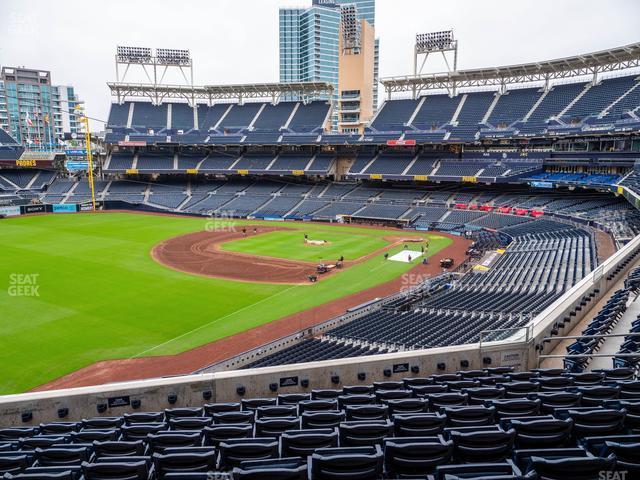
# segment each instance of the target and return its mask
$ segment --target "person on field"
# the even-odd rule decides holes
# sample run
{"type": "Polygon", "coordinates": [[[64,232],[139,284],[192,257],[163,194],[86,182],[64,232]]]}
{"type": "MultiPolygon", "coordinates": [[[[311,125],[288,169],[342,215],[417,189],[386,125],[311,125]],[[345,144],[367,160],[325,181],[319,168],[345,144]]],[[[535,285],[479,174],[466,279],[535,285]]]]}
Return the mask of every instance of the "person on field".
{"type": "Polygon", "coordinates": [[[254,227],[253,232],[255,234],[259,233],[258,232],[257,227],[254,227]]]}
{"type": "Polygon", "coordinates": [[[384,259],[387,260],[389,256],[388,252],[387,251],[384,255],[384,259]]]}
{"type": "Polygon", "coordinates": [[[242,232],[243,236],[246,236],[246,228],[243,227],[242,232]]]}

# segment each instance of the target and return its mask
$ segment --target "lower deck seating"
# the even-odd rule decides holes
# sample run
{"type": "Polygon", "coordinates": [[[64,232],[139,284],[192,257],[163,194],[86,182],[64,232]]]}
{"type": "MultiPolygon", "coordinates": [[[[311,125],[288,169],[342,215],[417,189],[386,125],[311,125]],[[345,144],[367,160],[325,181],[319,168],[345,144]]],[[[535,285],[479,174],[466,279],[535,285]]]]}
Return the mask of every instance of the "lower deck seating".
{"type": "Polygon", "coordinates": [[[364,379],[358,384],[326,389],[310,389],[302,393],[282,393],[266,398],[243,398],[227,403],[210,403],[152,411],[131,411],[118,416],[89,418],[20,427],[0,428],[0,473],[7,479],[157,479],[289,479],[310,480],[422,478],[430,480],[475,479],[533,480],[600,479],[603,472],[613,478],[637,478],[640,471],[640,383],[630,369],[613,369],[578,375],[559,369],[538,369],[518,373],[511,367],[495,367],[447,374],[409,377],[392,381],[380,378],[364,379]]]}
{"type": "MultiPolygon", "coordinates": [[[[595,247],[591,238],[585,231],[565,224],[546,220],[539,220],[508,227],[501,230],[511,238],[511,244],[487,272],[471,272],[449,286],[426,297],[408,300],[401,309],[385,306],[342,324],[323,334],[323,340],[343,344],[355,343],[372,348],[385,348],[391,351],[439,347],[479,342],[481,332],[489,330],[513,329],[512,334],[517,334],[516,329],[527,324],[532,316],[541,311],[596,267],[595,247]]],[[[292,351],[275,354],[273,361],[279,364],[287,357],[296,362],[309,362],[315,359],[316,343],[301,344],[290,347],[292,351]]],[[[271,365],[270,356],[260,360],[260,366],[271,365]]],[[[359,355],[371,354],[361,349],[359,355]]]]}

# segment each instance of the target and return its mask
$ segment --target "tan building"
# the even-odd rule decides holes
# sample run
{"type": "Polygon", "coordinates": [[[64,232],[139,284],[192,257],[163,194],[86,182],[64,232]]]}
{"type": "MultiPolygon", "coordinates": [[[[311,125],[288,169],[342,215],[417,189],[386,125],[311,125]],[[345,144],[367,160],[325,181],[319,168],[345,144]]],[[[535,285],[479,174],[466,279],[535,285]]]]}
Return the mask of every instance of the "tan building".
{"type": "Polygon", "coordinates": [[[363,133],[365,125],[371,120],[374,114],[374,105],[376,48],[375,29],[371,24],[364,19],[357,19],[357,11],[353,5],[343,5],[342,10],[339,40],[339,57],[338,90],[337,94],[338,102],[338,130],[342,132],[356,132],[363,133]]]}

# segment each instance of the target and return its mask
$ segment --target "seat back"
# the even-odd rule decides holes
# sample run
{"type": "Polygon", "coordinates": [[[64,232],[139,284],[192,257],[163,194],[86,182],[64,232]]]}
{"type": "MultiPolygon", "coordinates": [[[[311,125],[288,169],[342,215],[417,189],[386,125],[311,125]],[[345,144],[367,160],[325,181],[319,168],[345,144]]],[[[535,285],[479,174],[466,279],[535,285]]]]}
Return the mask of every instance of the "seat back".
{"type": "Polygon", "coordinates": [[[315,480],[342,480],[350,478],[354,478],[366,480],[376,480],[382,477],[383,469],[383,455],[379,446],[374,447],[346,448],[338,448],[318,449],[310,458],[311,464],[310,466],[311,478],[315,480]]]}
{"type": "Polygon", "coordinates": [[[209,472],[215,470],[216,464],[216,451],[212,448],[210,452],[192,453],[170,453],[166,454],[154,453],[152,459],[157,475],[161,477],[170,472],[209,472]]]}
{"type": "Polygon", "coordinates": [[[141,460],[132,462],[118,462],[82,463],[82,471],[85,480],[137,480],[149,478],[149,470],[147,462],[141,460]]]}
{"type": "Polygon", "coordinates": [[[323,448],[338,447],[338,433],[336,429],[309,429],[307,430],[298,430],[288,431],[282,434],[280,438],[281,448],[281,454],[286,457],[291,457],[296,456],[305,457],[311,455],[316,449],[323,448]]]}

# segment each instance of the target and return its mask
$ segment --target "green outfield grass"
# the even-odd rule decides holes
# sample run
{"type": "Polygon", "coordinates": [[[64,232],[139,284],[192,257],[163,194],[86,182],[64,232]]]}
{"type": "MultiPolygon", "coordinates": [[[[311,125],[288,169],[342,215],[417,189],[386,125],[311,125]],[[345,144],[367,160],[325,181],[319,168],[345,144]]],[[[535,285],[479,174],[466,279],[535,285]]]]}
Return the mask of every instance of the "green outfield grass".
{"type": "MultiPolygon", "coordinates": [[[[0,236],[0,394],[24,391],[100,360],[177,353],[377,285],[397,277],[411,267],[407,264],[386,261],[378,255],[313,285],[296,286],[244,283],[189,275],[166,268],[151,259],[150,251],[154,245],[167,238],[204,229],[208,219],[112,213],[95,215],[87,214],[35,216],[1,220],[0,236]]],[[[282,223],[282,227],[290,229],[295,243],[287,252],[288,258],[301,258],[300,236],[305,232],[311,237],[335,235],[335,245],[346,249],[354,237],[358,240],[352,254],[361,256],[380,247],[389,231],[342,226],[302,223],[282,223]]],[[[449,238],[430,235],[430,256],[451,243],[449,238]]],[[[273,253],[266,245],[256,245],[257,254],[273,253]]],[[[283,236],[277,238],[284,252],[283,236]]],[[[236,226],[256,222],[235,222],[236,226]]]]}
{"type": "Polygon", "coordinates": [[[331,259],[337,259],[344,255],[344,260],[354,260],[386,246],[390,243],[377,236],[362,234],[354,234],[346,235],[342,233],[333,231],[332,227],[328,227],[324,230],[314,228],[312,234],[300,230],[278,231],[252,236],[250,230],[247,238],[229,242],[221,245],[221,250],[243,253],[248,253],[265,256],[305,261],[317,261],[331,259]],[[313,245],[304,243],[304,236],[305,232],[311,240],[323,240],[329,243],[325,245],[313,245]]]}

